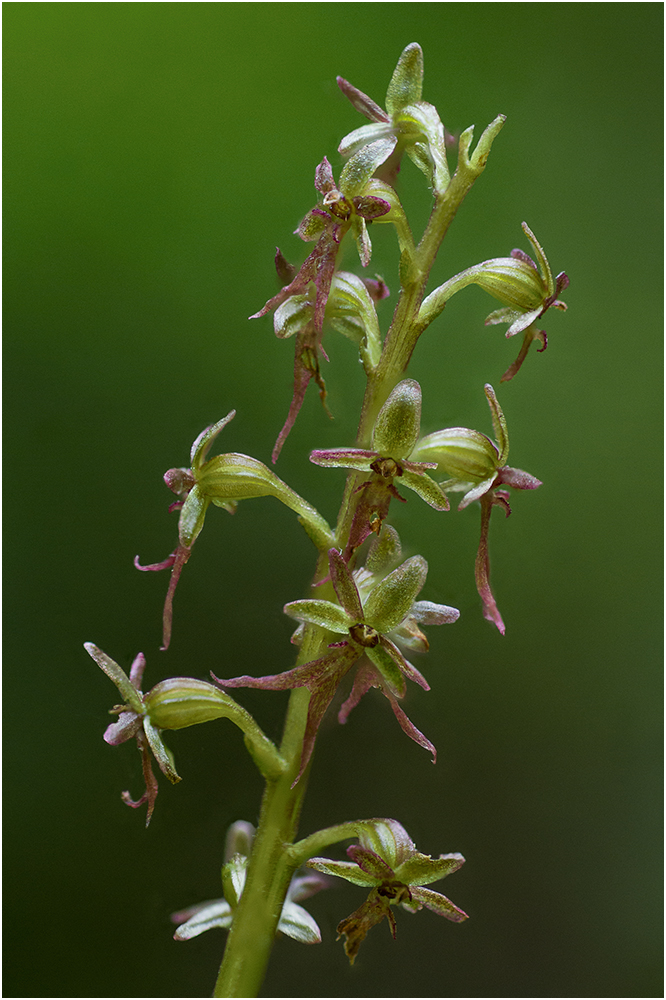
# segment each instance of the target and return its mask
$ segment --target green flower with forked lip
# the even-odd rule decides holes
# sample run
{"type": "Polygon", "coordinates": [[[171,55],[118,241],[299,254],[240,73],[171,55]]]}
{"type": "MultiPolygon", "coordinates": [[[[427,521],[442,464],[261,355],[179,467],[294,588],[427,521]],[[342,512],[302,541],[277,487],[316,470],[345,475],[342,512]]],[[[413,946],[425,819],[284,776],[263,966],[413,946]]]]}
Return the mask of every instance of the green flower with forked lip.
{"type": "Polygon", "coordinates": [[[345,936],[345,951],[352,965],[365,936],[371,928],[386,918],[395,939],[396,923],[391,907],[397,904],[412,912],[426,908],[451,921],[459,923],[467,919],[468,915],[440,893],[423,887],[453,873],[461,867],[465,859],[458,853],[443,855],[436,859],[418,852],[404,828],[394,819],[366,821],[358,824],[360,832],[359,843],[351,846],[346,850],[351,861],[347,862],[318,857],[309,859],[306,865],[322,873],[339,877],[370,890],[367,900],[337,927],[338,933],[345,936]]]}

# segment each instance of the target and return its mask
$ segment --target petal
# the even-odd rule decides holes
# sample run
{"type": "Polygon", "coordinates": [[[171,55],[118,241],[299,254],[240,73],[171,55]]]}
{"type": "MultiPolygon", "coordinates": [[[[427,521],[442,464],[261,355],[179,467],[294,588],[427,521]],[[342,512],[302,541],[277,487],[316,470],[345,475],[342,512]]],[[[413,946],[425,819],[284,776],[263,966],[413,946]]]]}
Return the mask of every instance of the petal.
{"type": "Polygon", "coordinates": [[[459,610],[455,608],[426,601],[418,601],[412,606],[410,614],[418,623],[426,625],[438,625],[455,622],[460,616],[459,610]]]}
{"type": "Polygon", "coordinates": [[[522,470],[505,466],[499,470],[498,477],[498,482],[509,486],[515,489],[529,490],[538,488],[543,483],[535,477],[522,470]]]}
{"type": "Polygon", "coordinates": [[[372,443],[376,451],[382,455],[398,459],[407,458],[414,448],[419,437],[420,429],[422,395],[419,383],[412,379],[405,379],[394,388],[379,412],[373,432],[372,443]]]}
{"type": "Polygon", "coordinates": [[[315,189],[323,195],[325,195],[336,188],[332,169],[327,157],[324,157],[320,164],[318,164],[315,173],[315,189]]]}
{"type": "Polygon", "coordinates": [[[426,855],[416,853],[397,868],[395,874],[398,879],[411,887],[425,885],[446,877],[456,871],[464,864],[465,860],[461,854],[457,853],[442,855],[438,858],[434,859],[426,855]]]}
{"type": "Polygon", "coordinates": [[[375,171],[391,154],[397,143],[397,138],[392,135],[378,139],[364,146],[348,160],[340,176],[340,189],[347,198],[362,194],[367,183],[375,171]]]}
{"type": "Polygon", "coordinates": [[[376,667],[382,690],[385,684],[387,689],[399,697],[403,698],[406,688],[404,678],[394,659],[388,651],[381,644],[373,648],[369,648],[365,650],[368,657],[376,667]]]}
{"type": "Polygon", "coordinates": [[[380,636],[380,644],[389,654],[402,672],[404,676],[421,686],[424,690],[429,691],[430,687],[428,683],[420,672],[408,661],[405,658],[395,644],[385,636],[380,636]]]}
{"type": "Polygon", "coordinates": [[[373,850],[356,845],[351,845],[346,852],[349,857],[369,876],[373,879],[375,885],[383,881],[393,879],[394,875],[393,869],[376,853],[373,850]]]}
{"type": "Polygon", "coordinates": [[[463,510],[473,502],[482,498],[491,489],[497,478],[495,473],[481,482],[473,486],[465,495],[458,506],[459,511],[463,510]]]}
{"type": "Polygon", "coordinates": [[[372,252],[372,245],[367,231],[367,227],[363,218],[355,214],[352,218],[352,230],[357,247],[359,258],[363,267],[367,267],[370,261],[372,252]]]}
{"type": "Polygon", "coordinates": [[[181,912],[173,914],[171,918],[174,923],[179,923],[184,920],[175,932],[173,936],[175,940],[181,941],[189,940],[212,928],[218,927],[227,930],[231,925],[233,915],[230,907],[226,900],[213,900],[181,912]]]}
{"type": "Polygon", "coordinates": [[[287,603],[283,609],[284,613],[295,619],[317,625],[330,631],[344,634],[348,633],[349,627],[359,620],[359,616],[348,614],[342,607],[325,600],[310,600],[306,599],[287,603]]]}
{"type": "Polygon", "coordinates": [[[133,737],[135,737],[142,727],[142,717],[131,711],[125,711],[120,714],[117,721],[108,726],[103,735],[104,741],[111,745],[119,745],[133,737]]]}
{"type": "Polygon", "coordinates": [[[371,98],[354,86],[341,76],[337,76],[336,81],[343,94],[348,98],[356,110],[372,121],[383,122],[389,122],[389,117],[386,112],[375,103],[371,98]]]}
{"type": "Polygon", "coordinates": [[[342,878],[358,886],[370,887],[375,885],[375,880],[359,868],[358,864],[342,861],[337,861],[319,857],[315,857],[307,860],[307,866],[325,874],[342,878]]]}
{"type": "Polygon", "coordinates": [[[359,127],[344,137],[339,144],[338,151],[342,156],[346,158],[356,154],[367,145],[379,139],[384,139],[394,135],[394,129],[391,123],[382,122],[359,127]]]}
{"type": "Polygon", "coordinates": [[[387,201],[381,198],[370,195],[364,196],[354,196],[352,200],[356,214],[357,214],[367,221],[373,221],[385,215],[391,211],[391,204],[387,201]]]}
{"type": "Polygon", "coordinates": [[[523,222],[521,225],[525,234],[532,245],[548,291],[549,296],[555,295],[555,285],[550,267],[544,252],[527,223],[523,222]]]}
{"type": "Polygon", "coordinates": [[[423,77],[423,53],[419,43],[411,43],[402,52],[392,76],[387,92],[386,101],[386,108],[391,116],[402,110],[405,106],[421,100],[423,77]]]}
{"type": "Polygon", "coordinates": [[[332,582],[339,600],[346,613],[352,620],[351,624],[364,621],[363,612],[357,587],[347,564],[338,550],[333,548],[329,552],[329,564],[332,582]]]}
{"type": "Polygon", "coordinates": [[[236,411],[232,410],[223,418],[216,423],[208,427],[197,437],[192,445],[190,456],[192,469],[195,469],[203,463],[209,450],[215,439],[221,431],[236,415],[236,411]]]}
{"type": "Polygon", "coordinates": [[[173,784],[178,783],[181,779],[175,768],[173,756],[162,741],[159,731],[151,722],[147,715],[143,721],[143,727],[146,738],[152,752],[162,772],[173,784]]]}
{"type": "Polygon", "coordinates": [[[507,424],[502,410],[500,406],[493,388],[489,383],[484,386],[484,391],[489,404],[495,437],[498,446],[499,454],[497,461],[498,465],[502,466],[506,464],[509,452],[509,442],[507,424]]]}
{"type": "Polygon", "coordinates": [[[384,524],[379,536],[373,540],[368,549],[365,564],[365,568],[375,575],[382,575],[391,569],[400,558],[401,554],[401,545],[397,531],[390,525],[384,524]]]}
{"type": "Polygon", "coordinates": [[[408,614],[412,604],[425,583],[428,567],[426,560],[420,556],[414,556],[406,561],[386,577],[373,589],[365,603],[364,609],[365,621],[379,632],[387,632],[402,622],[408,614]]]}
{"type": "Polygon", "coordinates": [[[337,467],[354,469],[369,472],[371,465],[378,457],[377,452],[368,450],[349,448],[340,448],[342,449],[314,450],[310,453],[309,460],[314,464],[324,467],[337,467]]]}
{"type": "Polygon", "coordinates": [[[321,943],[321,932],[315,920],[305,909],[293,902],[287,900],[284,904],[278,925],[278,931],[301,943],[308,944],[321,943]]]}
{"type": "Polygon", "coordinates": [[[445,494],[440,487],[431,477],[426,474],[417,474],[407,469],[403,469],[403,474],[401,480],[402,485],[412,490],[434,509],[444,511],[449,510],[449,502],[445,494]]]}
{"type": "Polygon", "coordinates": [[[467,914],[456,906],[445,896],[432,890],[417,887],[412,889],[412,895],[413,901],[417,902],[434,912],[454,922],[461,922],[468,918],[467,914]]]}
{"type": "MultiPolygon", "coordinates": [[[[144,708],[140,693],[127,676],[123,669],[105,653],[92,643],[86,642],[83,646],[91,657],[115,685],[126,703],[136,715],[143,716],[144,708]]],[[[135,659],[133,669],[136,663],[135,659]]]]}

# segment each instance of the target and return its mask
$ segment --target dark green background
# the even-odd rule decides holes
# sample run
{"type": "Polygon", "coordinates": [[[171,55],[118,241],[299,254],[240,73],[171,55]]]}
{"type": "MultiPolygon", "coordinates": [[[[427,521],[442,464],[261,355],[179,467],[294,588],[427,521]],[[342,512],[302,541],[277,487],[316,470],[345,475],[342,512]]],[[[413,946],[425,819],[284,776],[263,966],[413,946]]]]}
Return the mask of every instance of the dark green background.
{"type": "MultiPolygon", "coordinates": [[[[173,646],[158,652],[166,576],[137,574],[131,559],[159,560],[175,545],[177,515],[168,513],[163,471],[187,463],[190,443],[203,427],[237,407],[220,445],[267,460],[290,399],[292,346],[274,338],[270,320],[246,321],[274,291],[273,247],[300,261],[306,248],[290,232],[314,200],[313,169],[325,153],[339,170],[339,138],[364,122],[334,86],[339,72],[380,101],[403,45],[417,39],[425,49],[426,92],[452,133],[506,113],[508,122],[436,261],[435,281],[520,244],[524,218],[544,245],[554,269],[569,272],[568,315],[548,314],[549,350],[531,355],[514,383],[498,385],[519,344],[482,324],[494,301],[475,288],[457,297],[420,343],[411,372],[424,386],[424,432],[455,424],[491,429],[482,384],[493,381],[508,419],[512,462],[545,481],[539,492],[515,494],[512,518],[492,517],[493,581],[508,630],[504,639],[481,616],[473,575],[479,512],[437,514],[412,496],[394,518],[409,552],[422,551],[432,567],[423,597],[460,607],[457,625],[430,631],[432,653],[422,662],[433,691],[410,690],[406,710],[440,749],[437,767],[401,733],[385,700],[369,695],[342,729],[331,716],[323,725],[302,824],[303,833],[356,816],[395,816],[425,852],[463,851],[468,864],[441,887],[473,917],[459,928],[425,913],[399,915],[395,944],[384,925],[373,932],[350,970],[334,926],[362,901],[360,891],[346,884],[311,901],[325,939],[318,948],[278,941],[265,987],[265,996],[661,997],[660,819],[661,481],[661,4],[5,3],[5,592],[6,996],[209,996],[224,941],[218,931],[185,945],[172,942],[169,911],[216,895],[224,830],[232,820],[257,816],[261,785],[234,728],[220,723],[171,734],[182,785],[162,788],[151,828],[119,801],[121,789],[140,790],[139,758],[132,746],[109,748],[101,738],[116,691],[81,649],[91,639],[126,667],[140,648],[148,655],[148,684],[172,674],[276,672],[293,662],[282,604],[303,594],[313,567],[313,549],[290,512],[269,499],[242,505],[234,518],[212,509],[177,596],[173,646]]],[[[349,341],[328,333],[331,423],[312,392],[277,468],[282,477],[334,519],[344,476],[307,463],[309,448],[352,444],[363,382],[349,341]]],[[[278,738],[286,696],[242,691],[239,698],[278,738]]],[[[405,204],[419,229],[429,208],[420,175],[406,162],[401,181],[405,204]]],[[[375,227],[373,263],[395,289],[396,255],[390,228],[375,227]]],[[[393,306],[380,307],[385,329],[393,306]]]]}

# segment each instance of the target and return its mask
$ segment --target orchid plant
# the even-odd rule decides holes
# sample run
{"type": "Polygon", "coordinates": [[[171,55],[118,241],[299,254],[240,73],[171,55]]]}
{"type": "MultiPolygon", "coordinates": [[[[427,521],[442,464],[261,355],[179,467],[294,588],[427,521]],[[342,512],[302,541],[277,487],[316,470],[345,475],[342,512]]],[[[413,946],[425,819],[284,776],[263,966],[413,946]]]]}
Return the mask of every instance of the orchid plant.
{"type": "Polygon", "coordinates": [[[423,54],[415,42],[404,49],[390,81],[384,109],[340,76],[337,83],[354,108],[371,121],[344,137],[338,151],[344,163],[337,179],[326,156],[314,170],[318,201],[294,232],[315,246],[300,267],[291,266],[279,249],[274,262],[282,287],[251,319],[272,313],[276,336],[295,342],[292,401],[271,455],[274,464],[296,420],[310,381],[315,381],[325,406],[326,390],[320,367],[324,337],[333,329],[355,342],[367,381],[354,445],[312,450],[308,459],[317,467],[349,470],[335,527],[260,460],[236,452],[208,455],[222,429],[230,437],[235,410],[203,431],[192,445],[189,466],[169,469],[164,478],[179,513],[178,544],[164,561],[136,567],[148,571],[171,570],[163,617],[163,650],[170,644],[177,584],[212,505],[232,514],[239,502],[272,495],[296,514],[318,554],[307,595],[284,604],[284,613],[298,624],[291,640],[298,650],[295,666],[278,674],[211,678],[171,677],[142,692],[146,660],[139,652],[128,674],[91,642],[85,649],[118,688],[121,700],[103,738],[113,746],[134,739],[141,753],[144,791],[137,799],[123,791],[123,801],[134,808],[146,806],[146,826],[153,818],[158,789],[150,758],[172,784],[181,781],[172,758],[161,733],[226,717],[242,731],[245,745],[266,783],[258,827],[239,820],[228,833],[220,896],[173,914],[176,940],[185,941],[213,927],[229,932],[214,995],[220,997],[258,996],[275,938],[284,933],[307,945],[321,941],[320,928],[299,902],[341,877],[370,891],[365,901],[337,926],[352,964],[367,933],[385,919],[396,935],[395,906],[413,913],[425,908],[458,924],[468,915],[446,897],[424,886],[455,872],[465,862],[461,854],[420,854],[402,825],[391,817],[348,821],[298,840],[298,823],[322,719],[337,697],[341,724],[372,686],[385,695],[403,733],[436,758],[436,748],[400,707],[408,679],[429,692],[428,680],[406,657],[429,650],[423,627],[455,623],[458,610],[421,598],[429,566],[421,554],[404,555],[398,534],[390,522],[391,504],[406,502],[405,489],[442,514],[450,509],[449,493],[463,493],[458,509],[480,504],[481,532],[474,573],[484,615],[503,635],[505,627],[491,588],[488,537],[493,506],[511,513],[507,489],[532,490],[542,485],[533,475],[508,465],[509,443],[505,418],[493,387],[485,384],[495,439],[467,427],[447,427],[421,437],[422,390],[406,373],[418,339],[454,294],[474,283],[503,303],[485,323],[509,323],[507,335],[524,334],[519,355],[501,379],[514,378],[533,344],[544,351],[547,335],[535,325],[549,308],[565,309],[559,297],[569,282],[564,272],[554,278],[542,247],[526,223],[522,227],[537,262],[521,249],[471,266],[428,293],[429,273],[449,226],[485,165],[506,118],[500,114],[484,131],[473,150],[473,126],[455,139],[446,131],[434,106],[422,100],[423,54]],[[342,246],[353,239],[363,268],[371,261],[370,223],[393,226],[400,253],[396,304],[388,331],[382,336],[375,304],[390,294],[386,282],[339,269],[342,246]],[[274,744],[228,691],[245,688],[291,691],[281,745],[274,744]],[[403,153],[422,171],[432,192],[432,215],[417,243],[398,196],[403,153]],[[323,859],[318,852],[348,839],[347,860],[323,859]],[[354,679],[340,696],[341,683],[354,669],[354,679]],[[451,147],[457,145],[457,163],[450,171],[451,147]]]}

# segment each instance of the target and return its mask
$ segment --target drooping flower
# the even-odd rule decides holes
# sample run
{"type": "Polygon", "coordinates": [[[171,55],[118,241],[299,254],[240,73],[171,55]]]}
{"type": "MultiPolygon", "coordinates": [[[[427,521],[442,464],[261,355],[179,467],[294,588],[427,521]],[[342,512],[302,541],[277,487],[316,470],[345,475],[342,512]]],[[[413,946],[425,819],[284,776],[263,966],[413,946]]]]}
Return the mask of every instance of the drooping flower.
{"type": "Polygon", "coordinates": [[[369,97],[342,77],[337,78],[338,86],[357,110],[373,123],[350,132],[340,143],[339,152],[344,156],[355,155],[368,144],[382,139],[393,144],[377,174],[380,178],[393,184],[400,165],[401,156],[404,151],[425,175],[438,193],[444,192],[450,178],[446,157],[446,134],[437,112],[433,105],[421,100],[423,79],[423,53],[418,43],[412,43],[403,50],[390,81],[386,97],[386,110],[382,109],[369,97]]]}
{"type": "MultiPolygon", "coordinates": [[[[320,354],[327,360],[321,341],[321,332],[316,331],[314,319],[314,295],[311,287],[305,293],[291,295],[276,308],[274,315],[274,330],[279,339],[295,337],[295,351],[292,401],[286,419],[273,450],[272,461],[276,462],[283,445],[293,426],[303,403],[308,385],[313,380],[318,387],[322,404],[330,417],[326,401],[326,388],[320,367],[320,354]]],[[[334,328],[357,343],[362,360],[368,372],[377,364],[381,351],[381,341],[377,316],[373,303],[389,295],[388,288],[383,282],[373,279],[362,279],[348,272],[339,271],[334,274],[326,307],[326,318],[334,328]]]]}
{"type": "Polygon", "coordinates": [[[218,434],[235,417],[235,409],[226,416],[207,428],[196,438],[191,448],[191,467],[169,469],[164,476],[165,483],[180,499],[170,506],[170,510],[179,509],[179,543],[175,551],[160,563],[144,565],[135,556],[135,566],[142,571],[159,571],[171,567],[171,576],[163,611],[163,651],[170,645],[174,594],[183,568],[191,554],[192,547],[203,527],[207,510],[211,503],[233,514],[240,500],[269,496],[274,496],[297,513],[305,529],[316,545],[325,550],[332,542],[331,531],[324,519],[316,510],[262,463],[252,457],[237,453],[230,453],[207,458],[210,448],[218,434]]]}
{"type": "Polygon", "coordinates": [[[290,296],[304,294],[312,282],[316,291],[313,307],[314,331],[321,336],[325,310],[341,244],[348,230],[354,235],[362,265],[367,267],[371,256],[371,248],[366,223],[388,213],[392,206],[382,198],[365,194],[365,189],[376,168],[391,151],[392,144],[381,138],[354,155],[343,168],[337,187],[329,161],[325,156],[315,171],[315,188],[324,197],[304,218],[295,231],[305,242],[317,241],[315,247],[291,281],[265,303],[264,307],[249,318],[260,318],[287,300],[290,296]]]}
{"type": "MultiPolygon", "coordinates": [[[[229,831],[222,875],[225,897],[204,902],[172,914],[171,919],[178,926],[173,936],[178,941],[189,940],[212,928],[228,930],[231,926],[235,910],[245,885],[247,865],[255,830],[250,823],[241,822],[232,825],[229,831]],[[229,845],[244,839],[244,851],[229,850],[229,845]]],[[[299,903],[328,886],[331,881],[324,875],[314,872],[298,871],[292,879],[282,908],[277,931],[305,944],[321,943],[321,932],[315,920],[299,903]]]]}
{"type": "Polygon", "coordinates": [[[476,284],[503,303],[503,307],[490,313],[486,319],[486,325],[508,323],[507,338],[523,332],[523,342],[517,359],[503,375],[501,381],[507,381],[513,378],[520,368],[533,341],[542,345],[536,349],[543,352],[548,344],[545,331],[537,329],[536,323],[550,307],[564,311],[568,307],[558,297],[569,284],[569,278],[563,271],[554,278],[544,251],[527,224],[523,221],[522,228],[533,249],[537,263],[521,249],[513,249],[509,257],[491,259],[471,267],[449,279],[424,299],[419,312],[418,324],[424,327],[440,313],[453,294],[471,284],[476,284]]]}
{"type": "Polygon", "coordinates": [[[397,905],[414,913],[424,907],[453,922],[462,922],[469,916],[442,894],[423,887],[458,870],[465,860],[461,854],[455,853],[443,855],[436,859],[418,852],[404,828],[396,820],[384,819],[359,823],[359,844],[352,845],[347,850],[350,861],[346,862],[317,857],[309,860],[307,865],[322,873],[343,878],[356,885],[371,889],[366,901],[337,927],[338,934],[345,936],[345,951],[352,965],[366,935],[371,928],[386,918],[395,939],[396,923],[391,907],[397,905]]]}
{"type": "Polygon", "coordinates": [[[244,732],[246,748],[264,776],[276,777],[283,771],[284,763],[273,743],[266,737],[250,714],[229,696],[208,682],[188,677],[175,677],[159,682],[144,696],[141,686],[146,663],[144,655],[140,652],[132,663],[129,678],[119,665],[92,643],[84,643],[84,649],[117,687],[124,701],[110,711],[118,716],[117,721],[108,726],[103,737],[108,744],[115,746],[134,738],[141,753],[145,792],[138,800],[133,800],[128,791],[122,792],[122,800],[133,809],[147,803],[146,827],[150,823],[158,791],[158,784],[151,766],[151,751],[163,774],[174,784],[181,780],[176,770],[173,757],[161,739],[161,730],[176,730],[226,717],[244,732]]]}
{"type": "Polygon", "coordinates": [[[372,665],[372,686],[379,686],[389,699],[404,732],[436,757],[435,747],[410,721],[396,703],[405,695],[405,678],[412,680],[426,690],[430,689],[424,677],[403,655],[396,643],[403,642],[418,620],[432,624],[454,621],[458,616],[456,609],[415,601],[427,576],[427,562],[420,556],[412,557],[364,590],[362,599],[351,571],[338,549],[330,549],[329,554],[330,576],[339,604],[319,599],[301,600],[285,604],[284,612],[302,623],[314,624],[342,638],[329,644],[329,651],[324,656],[280,674],[256,678],[247,675],[229,679],[213,678],[224,688],[247,687],[278,690],[306,687],[311,695],[298,780],[309,763],[319,726],[341,680],[365,653],[372,665]]]}
{"type": "Polygon", "coordinates": [[[370,477],[357,489],[364,492],[357,506],[345,555],[347,559],[373,531],[378,533],[385,518],[392,498],[405,502],[396,486],[396,480],[419,495],[423,500],[436,510],[448,510],[449,505],[446,496],[425,470],[437,467],[435,462],[419,459],[413,454],[420,432],[421,406],[421,388],[415,380],[405,379],[394,388],[379,413],[373,431],[371,449],[347,448],[311,451],[310,462],[325,467],[339,467],[370,473],[370,477]]]}
{"type": "Polygon", "coordinates": [[[488,531],[492,506],[502,506],[507,517],[511,512],[508,492],[499,487],[506,485],[515,489],[532,490],[543,484],[529,473],[508,466],[509,442],[506,421],[491,385],[486,384],[484,390],[490,407],[496,443],[483,434],[468,428],[448,428],[423,437],[415,447],[413,457],[436,462],[438,471],[447,472],[452,477],[440,484],[443,491],[457,491],[465,494],[458,507],[460,511],[477,499],[481,504],[481,536],[475,564],[476,585],[483,602],[484,615],[504,635],[505,627],[490,586],[489,575],[488,531]]]}

